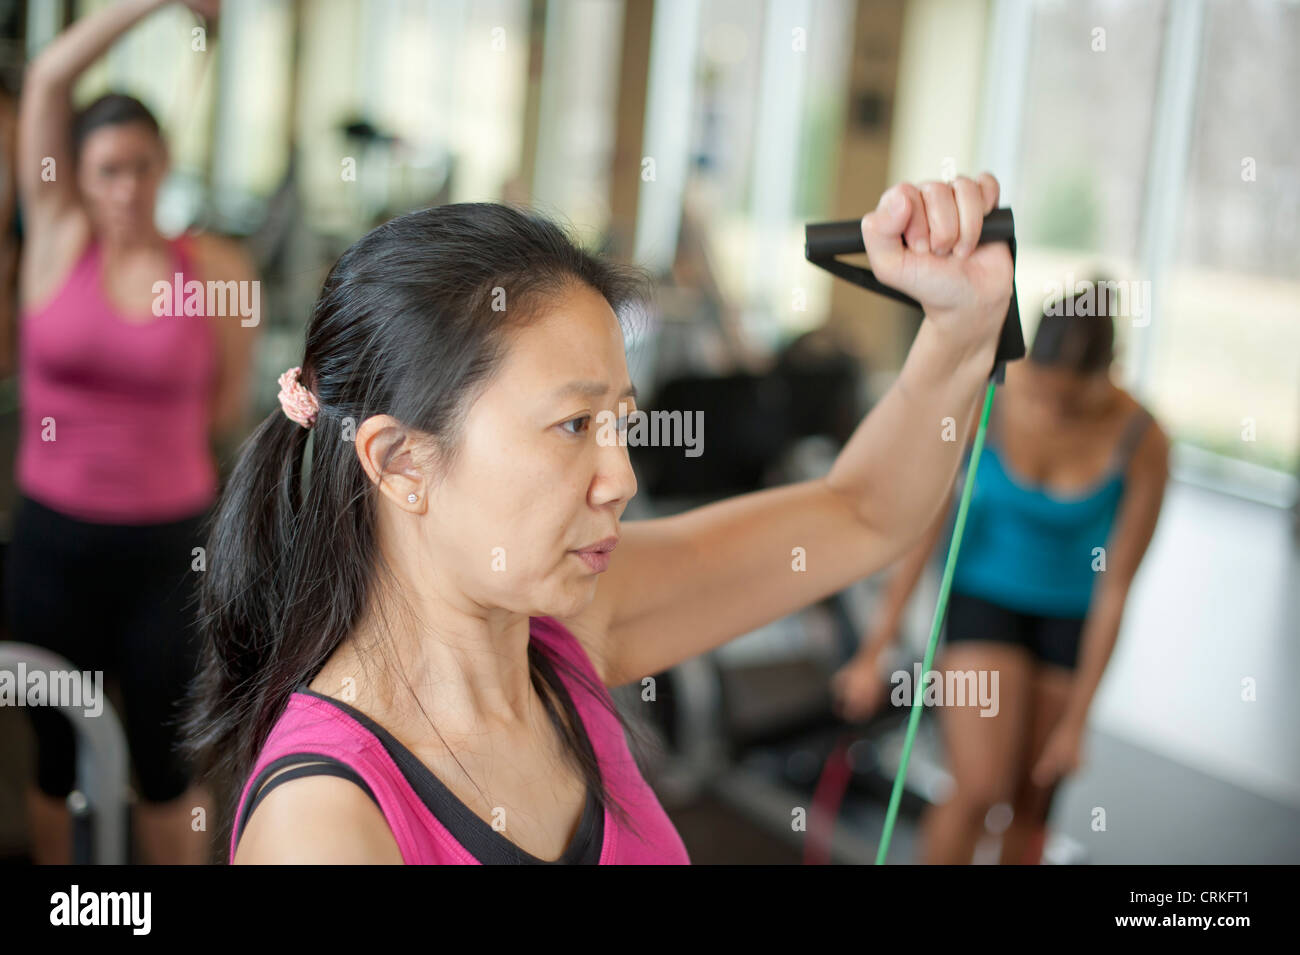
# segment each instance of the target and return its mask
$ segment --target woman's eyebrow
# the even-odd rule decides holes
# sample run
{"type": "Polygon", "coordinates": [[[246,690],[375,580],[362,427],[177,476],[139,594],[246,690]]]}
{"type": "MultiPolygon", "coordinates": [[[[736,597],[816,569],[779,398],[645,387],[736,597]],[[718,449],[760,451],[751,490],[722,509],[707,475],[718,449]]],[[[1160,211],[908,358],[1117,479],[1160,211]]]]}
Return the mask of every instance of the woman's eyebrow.
{"type": "MultiPolygon", "coordinates": [[[[594,399],[599,398],[606,394],[609,389],[607,384],[597,381],[584,380],[582,381],[573,381],[558,389],[555,393],[556,399],[573,395],[594,399]]],[[[631,397],[634,401],[637,397],[637,390],[634,385],[630,383],[619,397],[624,398],[631,397]]]]}

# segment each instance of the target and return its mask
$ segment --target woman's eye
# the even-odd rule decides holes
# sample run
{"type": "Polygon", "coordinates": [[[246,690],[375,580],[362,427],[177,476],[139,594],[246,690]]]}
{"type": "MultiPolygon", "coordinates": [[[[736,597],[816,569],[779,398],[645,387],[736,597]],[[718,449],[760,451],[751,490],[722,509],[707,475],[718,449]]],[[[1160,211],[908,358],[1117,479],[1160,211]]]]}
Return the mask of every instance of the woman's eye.
{"type": "Polygon", "coordinates": [[[586,415],[562,423],[561,427],[567,429],[571,425],[582,425],[578,430],[570,430],[569,433],[576,435],[585,432],[587,424],[591,417],[586,415]]]}

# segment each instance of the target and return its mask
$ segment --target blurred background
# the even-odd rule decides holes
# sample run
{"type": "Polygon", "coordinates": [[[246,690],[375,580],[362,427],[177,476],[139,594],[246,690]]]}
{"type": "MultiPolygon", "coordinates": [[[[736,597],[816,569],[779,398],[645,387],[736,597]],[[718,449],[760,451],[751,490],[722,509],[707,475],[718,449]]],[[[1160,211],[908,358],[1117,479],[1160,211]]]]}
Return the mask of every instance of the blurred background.
{"type": "MultiPolygon", "coordinates": [[[[522,200],[567,223],[591,248],[650,267],[660,281],[648,320],[628,342],[629,366],[648,407],[706,408],[711,440],[729,444],[697,465],[648,447],[635,457],[641,489],[626,518],[656,516],[726,495],[823,473],[852,428],[894,380],[921,317],[809,266],[802,253],[805,222],[861,217],[889,184],[993,171],[1018,222],[1017,290],[1027,342],[1054,286],[1099,274],[1150,285],[1148,321],[1117,320],[1117,381],[1151,410],[1174,440],[1173,474],[1155,537],[1134,585],[1116,651],[1091,710],[1083,768],[1063,784],[1053,810],[1046,862],[1300,862],[1300,304],[1300,3],[1275,0],[228,0],[203,52],[190,49],[194,14],[173,4],[138,25],[80,80],[78,104],[112,88],[136,95],[158,115],[173,154],[156,217],[168,235],[196,227],[244,239],[263,283],[263,333],[252,377],[255,422],[277,407],[275,376],[300,358],[304,325],[329,265],[371,226],[409,210],[447,202],[522,200]],[[1108,832],[1090,830],[1090,808],[1110,806],[1108,832]],[[1241,680],[1257,680],[1258,700],[1241,702],[1241,680]]],[[[842,725],[829,714],[826,678],[857,647],[880,587],[869,581],[666,674],[652,718],[633,700],[627,708],[662,745],[644,756],[650,778],[697,862],[799,862],[809,850],[809,834],[791,831],[791,807],[807,806],[842,725]]],[[[907,712],[888,708],[856,734],[848,791],[837,813],[833,861],[873,861],[907,712]]],[[[98,0],[0,0],[0,67],[9,142],[25,63],[98,0]]],[[[21,789],[33,742],[18,714],[0,710],[0,852],[19,859],[25,851],[21,789]]],[[[17,424],[13,266],[20,249],[10,236],[4,253],[4,380],[0,427],[0,539],[6,540],[17,424]]],[[[890,861],[911,861],[917,812],[945,791],[943,762],[929,714],[924,715],[890,861]]],[[[934,560],[909,607],[904,642],[917,661],[923,657],[943,563],[934,560]]]]}

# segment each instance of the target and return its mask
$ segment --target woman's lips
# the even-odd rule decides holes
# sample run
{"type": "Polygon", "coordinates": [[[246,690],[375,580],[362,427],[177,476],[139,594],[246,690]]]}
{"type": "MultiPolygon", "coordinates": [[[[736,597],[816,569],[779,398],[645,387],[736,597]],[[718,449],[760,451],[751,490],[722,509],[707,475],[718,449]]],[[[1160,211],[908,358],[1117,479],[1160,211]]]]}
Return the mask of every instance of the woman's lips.
{"type": "Polygon", "coordinates": [[[606,552],[582,551],[571,552],[578,557],[595,573],[600,573],[606,570],[610,561],[610,554],[606,552]]]}
{"type": "Polygon", "coordinates": [[[618,542],[618,537],[611,537],[579,550],[569,552],[581,559],[594,573],[600,573],[606,570],[609,564],[612,553],[618,542]]]}

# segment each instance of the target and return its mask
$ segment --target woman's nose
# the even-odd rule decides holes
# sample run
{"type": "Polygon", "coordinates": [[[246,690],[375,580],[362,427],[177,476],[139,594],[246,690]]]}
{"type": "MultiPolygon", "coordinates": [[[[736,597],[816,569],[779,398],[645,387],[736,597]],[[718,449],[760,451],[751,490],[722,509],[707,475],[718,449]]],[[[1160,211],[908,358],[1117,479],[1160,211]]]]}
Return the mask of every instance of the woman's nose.
{"type": "Polygon", "coordinates": [[[637,492],[637,480],[626,447],[614,445],[606,448],[602,447],[592,491],[595,504],[599,505],[615,501],[629,501],[637,492]]]}
{"type": "Polygon", "coordinates": [[[113,203],[123,207],[131,205],[134,201],[138,191],[133,180],[129,178],[124,178],[116,183],[110,193],[113,203]]]}

